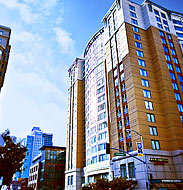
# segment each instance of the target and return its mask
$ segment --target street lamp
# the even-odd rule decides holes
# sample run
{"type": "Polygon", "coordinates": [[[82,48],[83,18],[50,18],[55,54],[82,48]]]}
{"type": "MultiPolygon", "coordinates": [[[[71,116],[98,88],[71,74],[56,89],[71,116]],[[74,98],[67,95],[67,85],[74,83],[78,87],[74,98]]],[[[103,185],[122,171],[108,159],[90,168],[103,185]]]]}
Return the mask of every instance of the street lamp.
{"type": "Polygon", "coordinates": [[[144,159],[146,171],[147,185],[148,183],[147,187],[148,185],[148,190],[150,189],[149,182],[148,171],[146,159],[144,148],[143,143],[143,139],[142,134],[141,134],[138,132],[132,129],[126,129],[127,134],[128,133],[132,131],[139,135],[141,139],[142,146],[142,150],[144,155],[144,159]]]}

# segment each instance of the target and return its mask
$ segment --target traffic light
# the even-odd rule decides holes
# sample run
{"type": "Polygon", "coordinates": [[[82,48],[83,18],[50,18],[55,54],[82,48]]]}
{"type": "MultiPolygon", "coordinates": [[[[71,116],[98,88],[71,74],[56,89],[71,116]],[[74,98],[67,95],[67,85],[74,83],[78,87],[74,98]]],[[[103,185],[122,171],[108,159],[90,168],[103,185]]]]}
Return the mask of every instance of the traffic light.
{"type": "Polygon", "coordinates": [[[106,154],[110,154],[110,144],[108,143],[106,143],[106,154]]]}

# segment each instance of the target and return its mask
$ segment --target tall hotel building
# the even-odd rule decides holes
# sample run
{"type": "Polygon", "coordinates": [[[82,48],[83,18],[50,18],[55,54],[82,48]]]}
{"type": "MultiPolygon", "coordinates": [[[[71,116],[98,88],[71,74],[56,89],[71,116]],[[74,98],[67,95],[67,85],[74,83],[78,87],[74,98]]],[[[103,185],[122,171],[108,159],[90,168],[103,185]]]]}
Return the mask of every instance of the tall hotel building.
{"type": "Polygon", "coordinates": [[[137,182],[136,189],[171,189],[183,189],[183,183],[183,74],[183,14],[171,11],[148,0],[146,0],[141,6],[129,0],[116,0],[103,19],[104,27],[99,30],[91,39],[88,43],[84,51],[83,57],[75,59],[69,70],[70,79],[68,113],[67,136],[66,171],[65,173],[66,181],[65,185],[66,189],[81,189],[82,185],[95,182],[96,177],[102,177],[111,180],[116,177],[125,177],[130,178],[137,182]],[[111,149],[110,155],[105,154],[105,142],[109,142],[111,148],[121,149],[137,157],[127,156],[116,156],[116,150],[111,149]],[[143,142],[143,156],[137,156],[137,142],[143,142]],[[138,160],[136,158],[142,159],[145,163],[138,160]]]}
{"type": "Polygon", "coordinates": [[[1,89],[3,85],[6,71],[9,57],[10,48],[11,46],[9,44],[10,37],[11,31],[11,29],[7,27],[3,26],[0,25],[0,91],[1,93],[1,89]]]}

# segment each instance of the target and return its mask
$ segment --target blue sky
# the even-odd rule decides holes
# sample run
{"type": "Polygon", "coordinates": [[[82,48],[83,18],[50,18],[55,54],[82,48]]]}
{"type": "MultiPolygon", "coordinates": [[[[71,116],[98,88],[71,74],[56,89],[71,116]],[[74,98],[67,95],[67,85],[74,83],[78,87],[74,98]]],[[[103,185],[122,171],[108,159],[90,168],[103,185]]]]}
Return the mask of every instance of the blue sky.
{"type": "MultiPolygon", "coordinates": [[[[0,133],[9,128],[13,136],[24,137],[29,134],[33,126],[40,126],[43,131],[54,133],[54,145],[65,145],[66,127],[67,120],[68,86],[68,75],[67,71],[75,57],[79,57],[82,53],[88,41],[93,35],[102,25],[101,20],[112,4],[114,0],[33,0],[0,0],[0,25],[9,26],[12,30],[10,43],[11,49],[9,63],[2,93],[0,95],[0,133]]],[[[156,3],[175,11],[183,12],[183,5],[182,0],[154,0],[156,3]]],[[[142,0],[135,0],[133,2],[142,3],[142,0]]]]}

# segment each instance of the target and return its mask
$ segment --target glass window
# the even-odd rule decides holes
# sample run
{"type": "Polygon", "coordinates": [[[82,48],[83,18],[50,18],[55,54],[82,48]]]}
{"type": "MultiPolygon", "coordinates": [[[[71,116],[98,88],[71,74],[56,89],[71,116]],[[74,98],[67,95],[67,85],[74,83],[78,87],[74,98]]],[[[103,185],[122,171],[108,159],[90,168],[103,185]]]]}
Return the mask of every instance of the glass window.
{"type": "Polygon", "coordinates": [[[151,98],[151,94],[149,90],[143,90],[143,93],[144,97],[149,98],[151,98]]]}
{"type": "Polygon", "coordinates": [[[175,93],[175,97],[177,101],[181,101],[181,98],[179,93],[175,93]]]}
{"type": "Polygon", "coordinates": [[[98,97],[98,103],[99,103],[104,100],[105,100],[105,94],[104,94],[98,97]]]}
{"type": "Polygon", "coordinates": [[[123,178],[127,177],[127,175],[126,164],[122,164],[121,166],[120,164],[121,177],[123,178]]]}
{"type": "Polygon", "coordinates": [[[183,77],[179,75],[178,74],[178,78],[180,82],[183,82],[183,77]]]}
{"type": "Polygon", "coordinates": [[[97,156],[93,157],[92,156],[91,163],[92,164],[97,163],[97,156]]]}
{"type": "Polygon", "coordinates": [[[180,73],[181,73],[180,67],[176,66],[175,67],[177,72],[180,73]]]}
{"type": "Polygon", "coordinates": [[[173,60],[175,64],[178,64],[178,59],[173,57],[173,60]]]}
{"type": "Polygon", "coordinates": [[[101,154],[100,156],[99,154],[99,162],[104,161],[109,159],[109,156],[105,154],[101,154]]]}
{"type": "Polygon", "coordinates": [[[165,57],[167,61],[171,61],[170,56],[169,55],[165,55],[165,57]]]}
{"type": "Polygon", "coordinates": [[[166,44],[166,40],[161,38],[162,44],[166,44]]]}
{"type": "Polygon", "coordinates": [[[151,110],[153,110],[153,103],[149,101],[145,101],[145,105],[146,109],[151,110]]]}
{"type": "Polygon", "coordinates": [[[171,35],[167,33],[166,36],[167,34],[167,38],[171,40],[172,39],[171,35]]]}
{"type": "Polygon", "coordinates": [[[138,62],[140,66],[146,67],[145,62],[144,60],[138,59],[138,62]]]}
{"type": "Polygon", "coordinates": [[[175,30],[182,31],[183,33],[183,27],[175,26],[174,25],[175,30]]]}
{"type": "Polygon", "coordinates": [[[170,32],[170,31],[169,27],[165,26],[164,25],[165,30],[169,32],[170,32]]]}
{"type": "Polygon", "coordinates": [[[143,59],[144,55],[143,52],[138,50],[136,50],[137,56],[142,57],[143,59]]]}
{"type": "Polygon", "coordinates": [[[137,18],[136,13],[130,11],[130,16],[135,17],[133,18],[137,18]]]}
{"type": "Polygon", "coordinates": [[[139,42],[135,42],[135,46],[138,48],[142,49],[142,44],[139,42]]]}
{"type": "Polygon", "coordinates": [[[138,25],[138,21],[132,18],[131,19],[131,23],[134,24],[138,25]]]}
{"type": "Polygon", "coordinates": [[[135,171],[134,162],[130,163],[128,163],[129,174],[129,178],[135,178],[135,171]]]}
{"type": "Polygon", "coordinates": [[[176,32],[176,33],[178,37],[183,38],[183,34],[181,33],[176,32]]]}
{"type": "Polygon", "coordinates": [[[140,41],[141,40],[140,35],[134,33],[134,38],[140,41]]]}
{"type": "Polygon", "coordinates": [[[157,23],[157,26],[162,29],[163,29],[162,24],[157,23]]]}
{"type": "Polygon", "coordinates": [[[182,93],[183,91],[183,85],[180,85],[181,89],[182,93]]]}
{"type": "Polygon", "coordinates": [[[70,185],[70,176],[68,176],[68,185],[70,185]]]}
{"type": "Polygon", "coordinates": [[[175,76],[174,73],[170,73],[170,78],[173,80],[175,80],[175,76]]]}
{"type": "Polygon", "coordinates": [[[157,128],[155,127],[149,126],[149,129],[150,135],[157,136],[158,135],[157,132],[157,128]]]}
{"type": "Polygon", "coordinates": [[[154,13],[159,16],[159,12],[158,11],[154,9],[154,13]]]}
{"type": "Polygon", "coordinates": [[[161,22],[160,18],[156,16],[156,21],[161,22]]]}
{"type": "Polygon", "coordinates": [[[101,122],[103,123],[98,124],[98,130],[101,130],[107,127],[107,123],[105,122],[101,122]]]}
{"type": "Polygon", "coordinates": [[[140,75],[148,77],[147,76],[147,71],[143,69],[140,69],[140,75]]]}
{"type": "Polygon", "coordinates": [[[106,144],[104,142],[103,144],[99,144],[98,147],[98,151],[105,150],[106,148],[106,144]]]}
{"type": "Polygon", "coordinates": [[[152,12],[152,6],[149,2],[148,7],[150,12],[152,12]]]}
{"type": "Polygon", "coordinates": [[[120,73],[123,69],[124,71],[124,65],[122,63],[119,67],[120,73]]]}
{"type": "Polygon", "coordinates": [[[181,121],[183,124],[183,116],[180,116],[181,121]]]}
{"type": "Polygon", "coordinates": [[[117,69],[115,69],[114,72],[114,77],[118,76],[117,75],[117,69]]]}
{"type": "Polygon", "coordinates": [[[118,87],[115,91],[115,95],[118,96],[119,96],[119,91],[118,87]]]}
{"type": "Polygon", "coordinates": [[[147,120],[150,122],[155,122],[155,118],[154,114],[147,113],[147,120]]]}
{"type": "Polygon", "coordinates": [[[149,81],[145,79],[141,79],[142,86],[149,87],[149,81]]]}
{"type": "Polygon", "coordinates": [[[174,90],[178,90],[178,87],[176,83],[172,83],[173,88],[174,90]]]}
{"type": "Polygon", "coordinates": [[[171,49],[171,51],[172,55],[176,55],[176,54],[175,50],[171,49]]]}
{"type": "Polygon", "coordinates": [[[163,47],[164,51],[167,53],[169,53],[168,48],[164,46],[163,47]]]}
{"type": "Polygon", "coordinates": [[[160,36],[164,37],[165,36],[163,31],[159,31],[160,35],[160,36]]]}
{"type": "Polygon", "coordinates": [[[131,27],[133,28],[133,31],[138,32],[139,32],[139,28],[138,28],[135,26],[131,27]]]}
{"type": "Polygon", "coordinates": [[[173,68],[172,64],[168,63],[167,62],[168,68],[169,70],[173,70],[173,68]]]}
{"type": "Polygon", "coordinates": [[[71,175],[71,185],[73,185],[73,175],[71,175]]]}
{"type": "Polygon", "coordinates": [[[122,129],[122,121],[119,121],[118,124],[118,130],[122,129]]]}
{"type": "Polygon", "coordinates": [[[119,97],[116,101],[117,107],[120,106],[120,100],[119,97]]]}
{"type": "Polygon", "coordinates": [[[173,23],[175,24],[182,25],[181,21],[172,19],[173,23]]]}
{"type": "Polygon", "coordinates": [[[105,103],[104,103],[98,106],[98,112],[99,112],[105,109],[105,103]]]}
{"type": "Polygon", "coordinates": [[[135,7],[131,5],[129,5],[129,9],[133,11],[135,11],[135,7]]]}
{"type": "Polygon", "coordinates": [[[161,17],[165,19],[166,19],[166,15],[163,13],[161,13],[161,17]]]}
{"type": "Polygon", "coordinates": [[[125,76],[123,72],[120,76],[121,83],[125,78],[125,76]]]}
{"type": "Polygon", "coordinates": [[[118,87],[118,78],[116,78],[114,82],[116,88],[117,85],[118,87]]]}
{"type": "Polygon", "coordinates": [[[4,33],[4,31],[0,31],[0,35],[3,35],[4,33]]]}
{"type": "Polygon", "coordinates": [[[152,149],[155,150],[160,150],[160,145],[158,140],[151,140],[152,145],[152,149]]]}
{"type": "Polygon", "coordinates": [[[174,47],[173,43],[169,41],[169,45],[170,47],[174,47]]]}
{"type": "Polygon", "coordinates": [[[120,118],[121,116],[121,110],[117,110],[117,118],[120,118]]]}
{"type": "Polygon", "coordinates": [[[169,25],[168,24],[166,20],[163,20],[163,22],[165,25],[169,25]]]}

